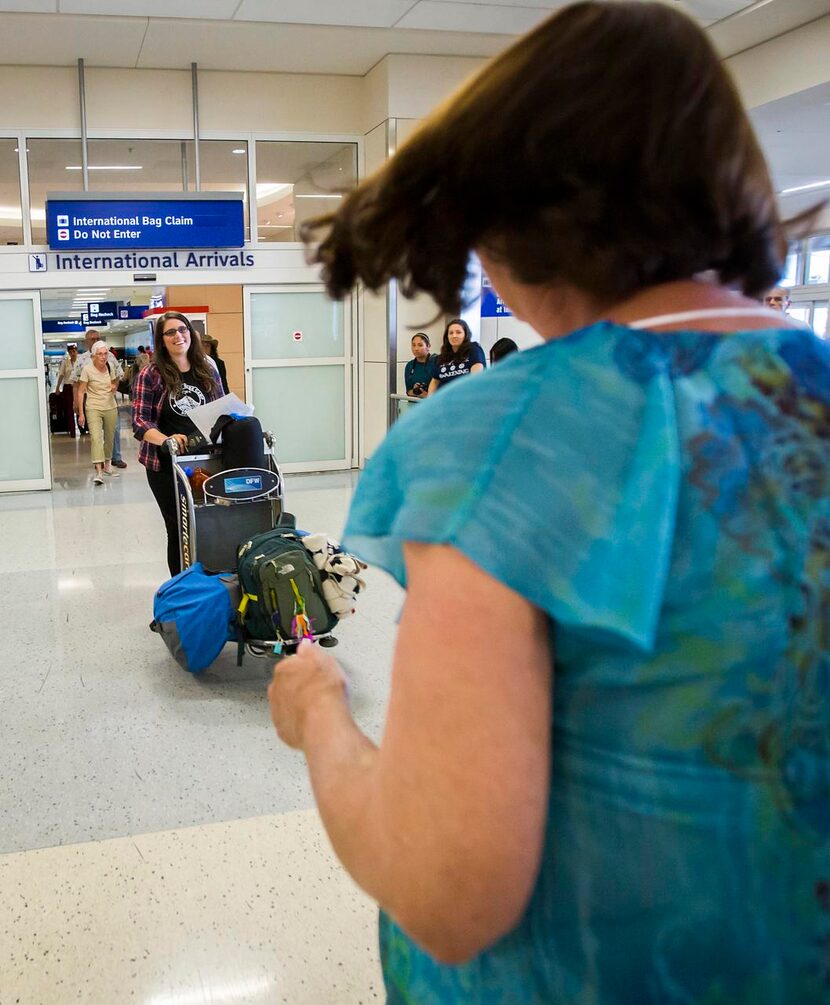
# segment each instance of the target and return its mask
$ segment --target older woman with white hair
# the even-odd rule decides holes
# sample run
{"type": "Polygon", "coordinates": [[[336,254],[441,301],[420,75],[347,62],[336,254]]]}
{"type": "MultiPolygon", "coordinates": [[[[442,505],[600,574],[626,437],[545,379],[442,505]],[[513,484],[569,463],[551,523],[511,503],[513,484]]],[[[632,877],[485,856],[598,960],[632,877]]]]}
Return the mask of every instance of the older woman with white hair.
{"type": "Polygon", "coordinates": [[[108,362],[108,348],[105,342],[99,341],[92,346],[90,361],[82,368],[79,382],[81,407],[78,420],[89,428],[92,452],[92,459],[95,470],[94,485],[103,484],[103,475],[115,477],[118,473],[112,469],[112,456],[117,414],[117,405],[114,395],[118,381],[108,362]]]}

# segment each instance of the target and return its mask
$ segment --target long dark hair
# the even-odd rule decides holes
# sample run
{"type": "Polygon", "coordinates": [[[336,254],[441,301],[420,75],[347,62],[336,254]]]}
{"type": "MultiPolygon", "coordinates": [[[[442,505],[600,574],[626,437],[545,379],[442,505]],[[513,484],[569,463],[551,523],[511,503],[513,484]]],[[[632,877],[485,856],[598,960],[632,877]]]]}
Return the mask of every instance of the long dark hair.
{"type": "Polygon", "coordinates": [[[468,324],[463,320],[459,318],[454,318],[448,322],[444,330],[441,348],[439,356],[440,362],[445,363],[454,361],[458,362],[467,358],[469,354],[472,341],[472,334],[468,324]],[[449,341],[449,330],[452,325],[457,325],[463,328],[465,335],[464,340],[458,348],[454,349],[449,341]]]}
{"type": "Polygon", "coordinates": [[[199,334],[195,332],[189,319],[179,312],[167,311],[156,319],[154,330],[154,350],[153,361],[160,371],[165,387],[169,394],[175,397],[180,391],[182,386],[181,373],[170,355],[164,340],[163,333],[169,321],[174,319],[183,322],[190,332],[190,345],[187,354],[191,378],[207,393],[214,385],[214,371],[202,347],[199,334]]]}
{"type": "Polygon", "coordinates": [[[480,248],[507,265],[517,281],[532,284],[569,283],[608,306],[643,288],[713,270],[724,284],[735,284],[747,295],[758,296],[778,279],[787,245],[767,167],[733,82],[705,33],[689,18],[659,1],[587,0],[557,12],[491,62],[425,123],[378,172],[345,198],[338,212],[307,222],[301,231],[333,297],[343,297],[360,279],[374,291],[394,277],[407,297],[426,291],[446,313],[457,313],[471,249],[480,248]]]}

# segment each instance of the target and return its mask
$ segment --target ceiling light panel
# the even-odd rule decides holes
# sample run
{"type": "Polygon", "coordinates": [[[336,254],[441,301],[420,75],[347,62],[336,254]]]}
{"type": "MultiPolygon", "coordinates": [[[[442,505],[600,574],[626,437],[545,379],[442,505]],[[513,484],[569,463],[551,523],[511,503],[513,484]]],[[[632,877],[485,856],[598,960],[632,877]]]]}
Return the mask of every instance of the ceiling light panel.
{"type": "Polygon", "coordinates": [[[430,0],[422,0],[395,24],[396,28],[417,29],[439,31],[463,31],[511,35],[517,35],[529,30],[550,16],[550,9],[535,7],[504,6],[493,4],[472,4],[457,1],[449,2],[430,0]]]}
{"type": "Polygon", "coordinates": [[[221,19],[231,19],[238,5],[238,0],[61,0],[60,7],[61,13],[70,14],[88,14],[143,17],[221,19]]]}
{"type": "Polygon", "coordinates": [[[292,23],[391,28],[412,6],[412,0],[355,0],[346,4],[341,0],[280,0],[279,4],[271,0],[243,0],[234,19],[238,21],[265,21],[281,23],[292,23]]]}

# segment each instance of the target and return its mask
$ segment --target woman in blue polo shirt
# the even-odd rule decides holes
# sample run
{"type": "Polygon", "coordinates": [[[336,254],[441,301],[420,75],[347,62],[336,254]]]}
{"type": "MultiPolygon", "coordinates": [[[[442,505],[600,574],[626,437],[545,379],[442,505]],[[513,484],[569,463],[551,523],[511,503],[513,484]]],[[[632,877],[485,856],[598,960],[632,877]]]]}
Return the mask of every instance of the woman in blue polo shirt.
{"type": "Polygon", "coordinates": [[[426,333],[418,332],[411,338],[411,348],[414,356],[406,365],[404,373],[406,393],[409,397],[426,398],[431,378],[432,364],[435,357],[431,352],[431,345],[429,337],[426,333]]]}
{"type": "Polygon", "coordinates": [[[472,341],[472,334],[467,322],[457,318],[450,321],[445,330],[440,354],[433,359],[431,378],[428,391],[430,396],[440,388],[458,378],[483,371],[486,365],[484,353],[479,344],[472,341]]]}

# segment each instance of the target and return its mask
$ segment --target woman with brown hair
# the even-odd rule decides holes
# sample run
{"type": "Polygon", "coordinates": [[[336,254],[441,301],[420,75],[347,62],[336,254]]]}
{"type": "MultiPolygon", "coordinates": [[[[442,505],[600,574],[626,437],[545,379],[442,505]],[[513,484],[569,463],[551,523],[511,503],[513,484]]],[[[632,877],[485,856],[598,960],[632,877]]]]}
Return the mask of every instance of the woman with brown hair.
{"type": "Polygon", "coordinates": [[[485,357],[480,345],[472,340],[472,333],[467,322],[459,318],[454,318],[445,327],[440,352],[433,361],[428,392],[431,396],[439,389],[462,377],[481,372],[485,369],[485,357]]]}
{"type": "Polygon", "coordinates": [[[406,293],[428,292],[447,313],[456,313],[471,251],[476,249],[499,296],[546,341],[416,409],[395,424],[358,482],[344,539],[351,551],[389,571],[408,591],[397,637],[386,726],[379,746],[364,737],[349,712],[344,675],[332,657],[309,644],[279,666],[270,688],[272,717],[283,740],[304,752],[324,825],[346,869],[381,904],[381,952],[389,1002],[642,1004],[675,1002],[767,1005],[828,1000],[830,983],[830,346],[756,301],[780,276],[786,242],[768,172],[733,84],[703,31],[666,3],[597,1],[564,8],[484,68],[331,216],[307,228],[331,294],[341,298],[360,280],[373,290],[395,278],[406,293]]]}
{"type": "Polygon", "coordinates": [[[167,532],[167,561],[171,576],[181,571],[175,497],[170,456],[159,448],[169,439],[176,440],[181,450],[185,447],[189,436],[197,431],[188,414],[192,409],[224,395],[218,371],[205,353],[200,339],[187,317],[176,311],[166,311],[155,321],[153,362],[139,372],[134,386],[133,427],[135,438],[140,441],[138,460],[145,466],[148,482],[164,519],[167,532]]]}

